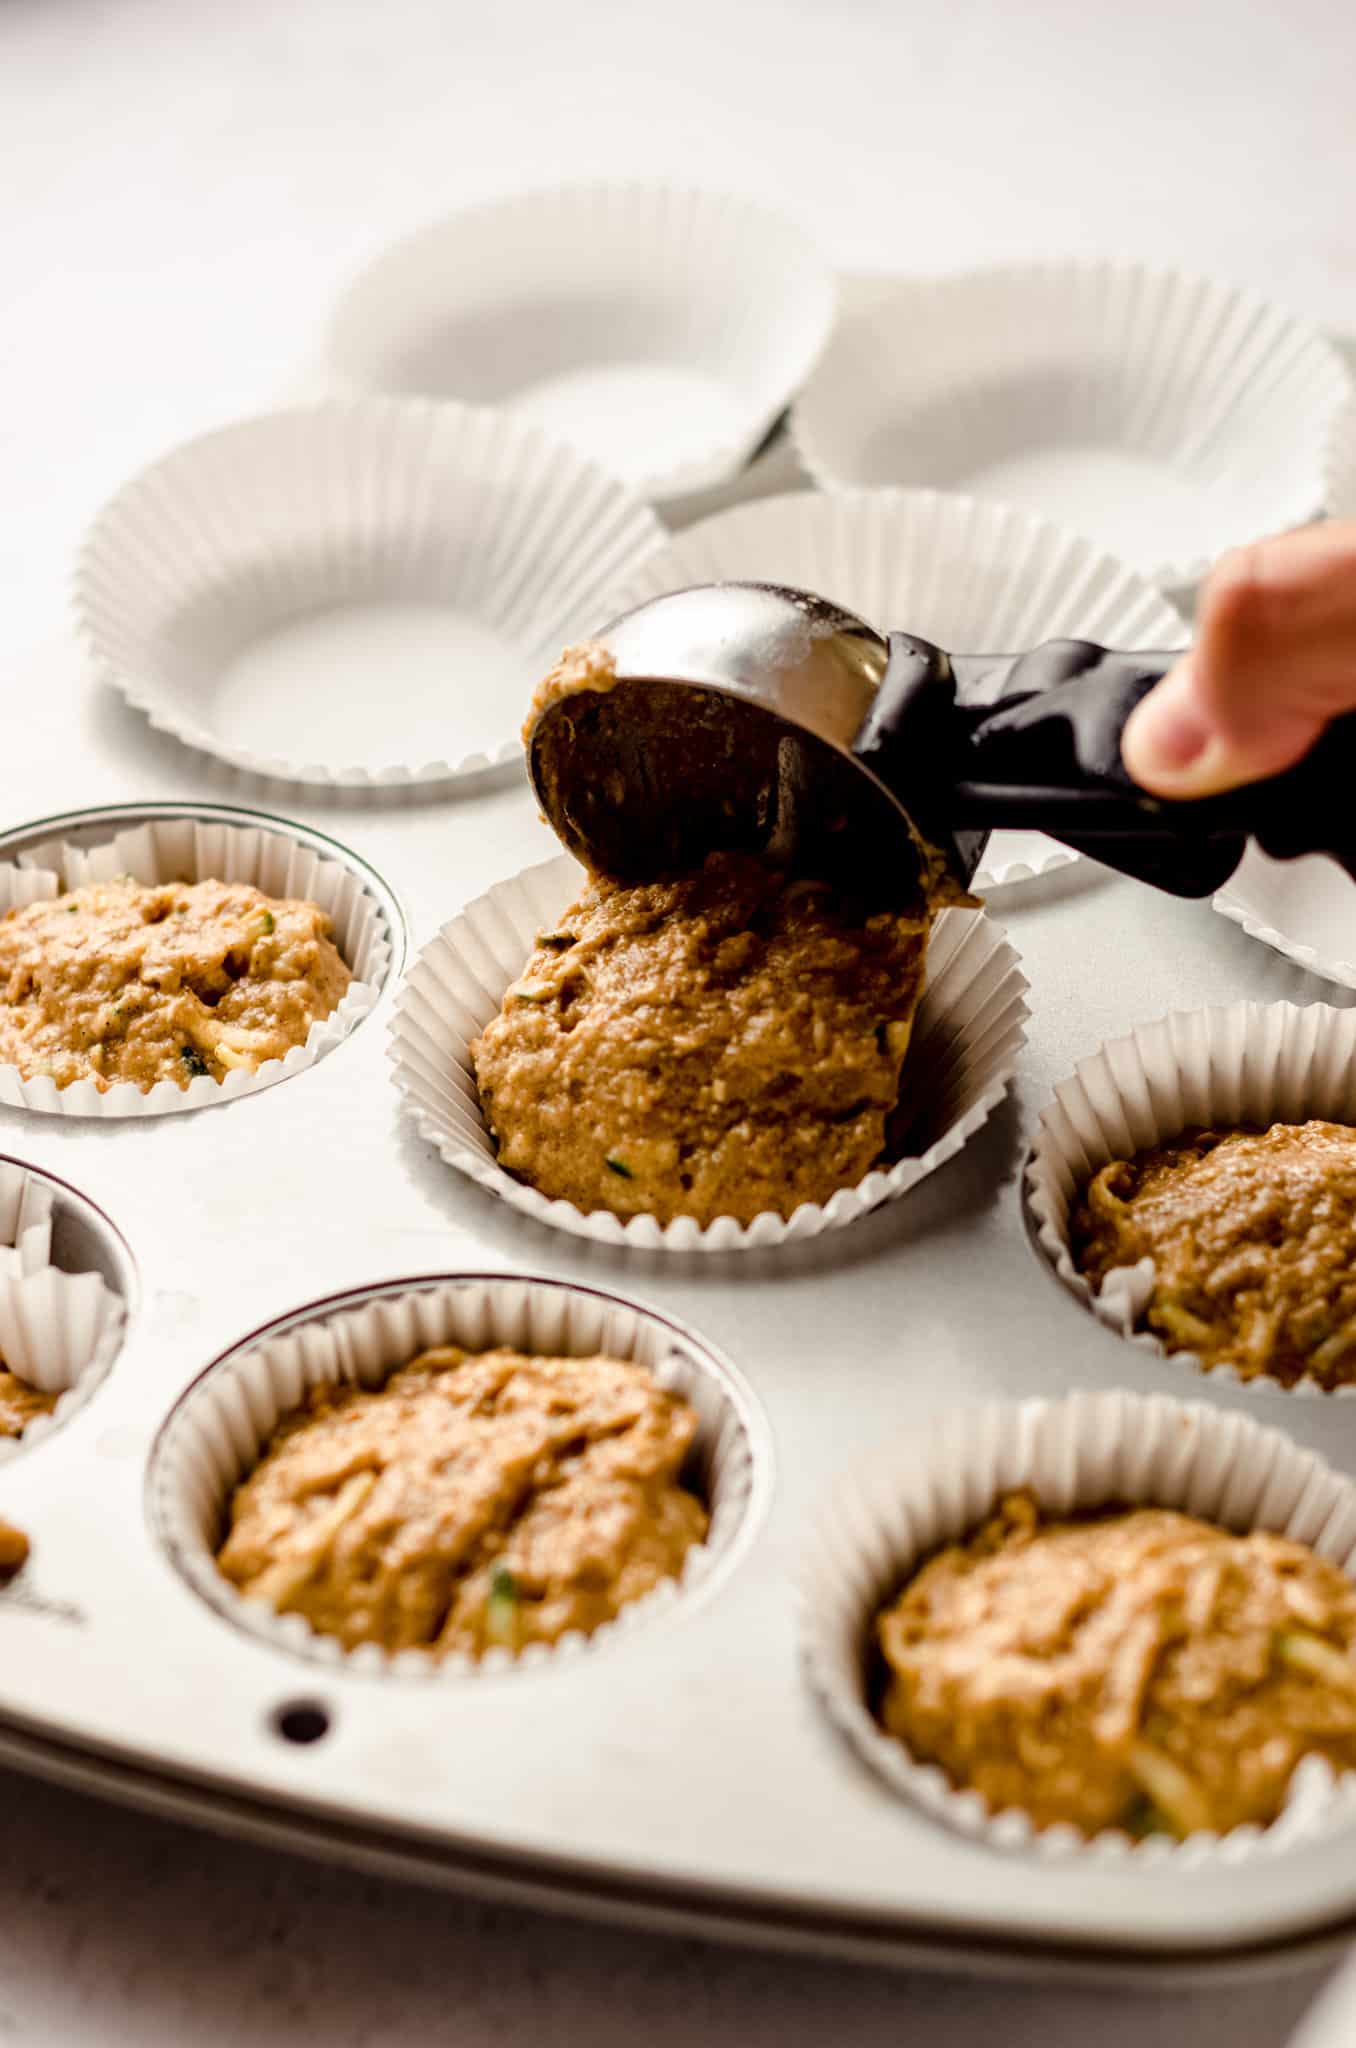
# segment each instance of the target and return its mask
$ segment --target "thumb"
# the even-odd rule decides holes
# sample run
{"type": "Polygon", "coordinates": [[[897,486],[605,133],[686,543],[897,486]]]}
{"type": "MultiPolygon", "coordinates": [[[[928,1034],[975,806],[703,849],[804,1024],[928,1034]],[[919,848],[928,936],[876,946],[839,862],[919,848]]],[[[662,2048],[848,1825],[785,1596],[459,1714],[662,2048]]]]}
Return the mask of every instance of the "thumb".
{"type": "Polygon", "coordinates": [[[1281,691],[1243,735],[1222,728],[1200,683],[1197,668],[1187,656],[1138,704],[1125,725],[1121,741],[1123,763],[1133,779],[1150,792],[1168,799],[1192,799],[1214,794],[1282,772],[1303,757],[1323,729],[1324,719],[1287,702],[1281,691]]]}

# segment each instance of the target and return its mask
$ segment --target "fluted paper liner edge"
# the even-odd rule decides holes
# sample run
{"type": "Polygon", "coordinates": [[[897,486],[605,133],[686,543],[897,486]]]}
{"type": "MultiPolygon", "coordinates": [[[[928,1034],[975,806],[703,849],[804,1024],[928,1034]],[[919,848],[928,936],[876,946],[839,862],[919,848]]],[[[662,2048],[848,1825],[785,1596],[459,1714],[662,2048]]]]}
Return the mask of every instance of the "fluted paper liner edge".
{"type": "Polygon", "coordinates": [[[29,1385],[59,1397],[53,1410],[32,1420],[19,1438],[0,1438],[0,1462],[29,1451],[79,1411],[106,1377],[120,1348],[125,1322],[124,1304],[96,1272],[71,1274],[50,1265],[26,1272],[0,1269],[0,1361],[29,1385]]]}
{"type": "Polygon", "coordinates": [[[39,1271],[51,1263],[53,1195],[50,1183],[17,1163],[0,1162],[0,1278],[39,1271]]]}

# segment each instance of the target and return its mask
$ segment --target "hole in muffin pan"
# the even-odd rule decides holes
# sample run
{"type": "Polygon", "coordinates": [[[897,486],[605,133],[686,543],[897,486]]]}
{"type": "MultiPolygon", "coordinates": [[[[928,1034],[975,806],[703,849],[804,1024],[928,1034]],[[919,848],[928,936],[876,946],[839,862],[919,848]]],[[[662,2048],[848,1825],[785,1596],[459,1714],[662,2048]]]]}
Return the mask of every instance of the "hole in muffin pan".
{"type": "MultiPolygon", "coordinates": [[[[407,952],[407,923],[395,892],[364,858],[331,837],[280,815],[216,804],[163,802],[111,806],[53,815],[0,835],[0,863],[33,869],[50,861],[58,844],[89,853],[141,828],[189,827],[224,830],[221,880],[238,879],[242,847],[249,866],[260,842],[228,836],[259,833],[266,849],[260,860],[267,871],[269,842],[287,841],[358,886],[346,899],[339,890],[334,938],[356,980],[372,992],[366,1006],[344,1015],[345,997],[330,1018],[311,1027],[323,1040],[297,1065],[294,1046],[283,1061],[270,1059],[254,1073],[229,1072],[223,1081],[182,1089],[163,1079],[147,1092],[122,1081],[103,1091],[84,1078],[58,1091],[48,1079],[12,1080],[29,1112],[115,1117],[182,1112],[217,1106],[293,1077],[324,1058],[365,1023],[398,980],[407,952]],[[45,1090],[46,1100],[32,1099],[45,1090]]],[[[209,1006],[221,997],[218,989],[208,1000],[209,1006]]]]}
{"type": "MultiPolygon", "coordinates": [[[[40,1217],[48,1234],[39,1258],[30,1258],[27,1273],[0,1284],[40,1289],[39,1273],[47,1266],[69,1277],[96,1276],[111,1297],[115,1323],[105,1322],[96,1337],[83,1372],[61,1390],[55,1410],[34,1420],[19,1438],[0,1438],[0,1462],[32,1452],[83,1409],[114,1367],[125,1346],[129,1326],[140,1302],[140,1281],[134,1256],[123,1234],[104,1211],[73,1186],[16,1155],[0,1154],[0,1183],[7,1207],[14,1203],[19,1239],[31,1247],[35,1218],[40,1217]]],[[[26,1342],[38,1341],[35,1333],[48,1326],[49,1300],[41,1294],[20,1316],[26,1342]]],[[[20,1377],[30,1377],[20,1359],[11,1356],[10,1363],[20,1377]]],[[[83,1321],[91,1312],[87,1297],[78,1312],[83,1321]]]]}
{"type": "Polygon", "coordinates": [[[721,1586],[756,1534],[771,1493],[772,1437],[752,1391],[730,1364],[684,1324],[625,1297],[561,1280],[501,1273],[436,1274],[374,1284],[314,1301],[254,1330],[208,1365],[173,1406],[153,1445],[146,1475],[147,1516],[153,1534],[181,1580],[233,1627],[300,1657],[356,1676],[463,1682],[540,1673],[619,1643],[636,1630],[689,1612],[721,1586]],[[420,1648],[391,1652],[369,1643],[346,1652],[336,1638],[313,1632],[301,1614],[280,1615],[237,1592],[215,1564],[232,1491],[254,1469],[260,1446],[315,1385],[353,1382],[375,1388],[423,1350],[451,1343],[473,1352],[501,1346],[546,1355],[609,1354],[648,1365],[662,1384],[682,1393],[698,1411],[699,1431],[680,1478],[707,1506],[711,1520],[706,1540],[690,1553],[683,1572],[622,1609],[618,1617],[587,1637],[574,1633],[553,1644],[531,1644],[517,1654],[491,1648],[479,1662],[459,1653],[438,1658],[420,1648]]]}
{"type": "Polygon", "coordinates": [[[269,1724],[275,1734],[283,1741],[294,1746],[311,1746],[324,1739],[331,1729],[332,1717],[330,1709],[317,1699],[299,1698],[281,1703],[272,1713],[269,1724]]]}

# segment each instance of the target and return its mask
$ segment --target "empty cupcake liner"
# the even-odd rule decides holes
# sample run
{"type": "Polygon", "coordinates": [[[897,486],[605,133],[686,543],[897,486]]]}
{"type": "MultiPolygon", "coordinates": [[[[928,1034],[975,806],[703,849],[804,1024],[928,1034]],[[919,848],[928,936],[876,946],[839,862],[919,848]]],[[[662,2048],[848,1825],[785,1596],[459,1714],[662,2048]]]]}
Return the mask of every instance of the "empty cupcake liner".
{"type": "Polygon", "coordinates": [[[527,1670],[578,1657],[711,1590],[741,1552],[761,1517],[770,1481],[765,1432],[752,1395],[733,1368],[687,1329],[654,1312],[609,1294],[556,1281],[507,1275],[470,1275],[411,1283],[344,1309],[300,1321],[209,1368],[174,1408],[154,1447],[147,1480],[152,1525],[180,1574],[214,1609],[251,1634],[322,1662],[369,1673],[422,1678],[527,1670]],[[283,1616],[237,1592],[214,1562],[231,1493],[251,1471],[273,1429],[316,1386],[340,1383],[376,1387],[427,1348],[452,1344],[474,1351],[506,1346],[532,1355],[607,1355],[638,1362],[697,1409],[699,1424],[690,1476],[711,1512],[707,1539],[689,1552],[681,1575],[631,1603],[614,1620],[587,1636],[575,1630],[552,1645],[530,1645],[519,1654],[493,1649],[480,1660],[409,1650],[391,1654],[372,1644],[348,1651],[295,1614],[283,1616]]]}
{"type": "Polygon", "coordinates": [[[1344,519],[1356,518],[1356,394],[1335,420],[1328,446],[1325,468],[1327,508],[1333,516],[1344,519]]]}
{"type": "Polygon", "coordinates": [[[1321,854],[1287,861],[1272,860],[1251,843],[1232,878],[1213,898],[1213,908],[1255,938],[1310,973],[1349,988],[1356,988],[1356,883],[1336,862],[1321,854]]]}
{"type": "Polygon", "coordinates": [[[720,484],[741,468],[804,379],[829,333],[837,297],[833,275],[799,227],[747,199],[663,183],[565,184],[475,206],[416,232],[380,255],[343,295],[330,322],[326,353],[331,374],[347,387],[498,405],[570,441],[648,498],[667,499],[720,484]]]}
{"type": "Polygon", "coordinates": [[[603,594],[663,538],[650,509],[572,449],[519,421],[468,406],[360,399],[301,407],[239,422],[180,447],[123,488],[99,514],[80,554],[75,581],[76,611],[102,673],[160,729],[247,772],[292,782],[372,790],[440,783],[518,758],[522,705],[562,647],[599,627],[603,594]]]}
{"type": "MultiPolygon", "coordinates": [[[[1195,1126],[1302,1122],[1310,1118],[1356,1124],[1356,1013],[1318,1005],[1239,1003],[1192,1012],[1178,1012],[1136,1029],[1081,1061],[1042,1113],[1025,1169],[1026,1201],[1037,1245],[1068,1292],[1103,1324],[1152,1353],[1265,1397],[1333,1398],[1315,1382],[1302,1380],[1292,1389],[1264,1376],[1244,1378],[1229,1366],[1206,1367],[1195,1353],[1168,1349],[1152,1331],[1137,1327],[1148,1306],[1155,1277],[1152,1259],[1109,1273],[1098,1291],[1075,1266],[1070,1245],[1070,1216],[1081,1189],[1103,1165],[1164,1142],[1195,1126]]],[[[1356,1395],[1356,1386],[1334,1389],[1336,1397],[1356,1395]]]]}
{"type": "Polygon", "coordinates": [[[16,1066],[0,1066],[0,1103],[69,1116],[113,1118],[166,1114],[237,1099],[301,1072],[339,1044],[376,1002],[392,965],[392,935],[385,910],[354,869],[269,825],[230,825],[186,815],[131,826],[103,843],[88,848],[56,839],[27,849],[13,863],[0,863],[0,913],[57,897],[65,891],[125,874],[144,884],[211,879],[252,884],[273,897],[314,901],[332,917],[334,942],[355,977],[331,1016],[313,1025],[304,1044],[251,1072],[236,1069],[222,1083],[201,1075],[183,1089],[166,1079],[144,1093],[130,1082],[119,1082],[101,1092],[90,1079],[59,1088],[50,1075],[26,1079],[16,1066]]]}
{"type": "Polygon", "coordinates": [[[1039,1830],[1020,1809],[994,1814],[976,1792],[958,1790],[938,1766],[917,1759],[876,1721],[869,1697],[873,1619],[930,1552],[973,1533],[1008,1491],[1028,1487],[1054,1515],[1105,1506],[1163,1505],[1242,1531],[1264,1529],[1285,1533],[1350,1573],[1356,1573],[1356,1486],[1272,1427],[1206,1406],[1118,1391],[949,1411],[844,1476],[816,1519],[800,1585],[802,1644],[808,1676],[830,1720],[879,1778],[937,1820],[994,1850],[1023,1852],[1050,1864],[1078,1857],[1141,1869],[1236,1866],[1259,1855],[1279,1854],[1356,1819],[1356,1773],[1335,1774],[1322,1758],[1308,1758],[1296,1770],[1287,1807],[1272,1827],[1135,1842],[1116,1830],[1088,1838],[1068,1825],[1039,1830]]]}
{"type": "Polygon", "coordinates": [[[1339,355],[1323,337],[1254,293],[1204,278],[1136,263],[1090,262],[999,267],[936,278],[900,278],[856,295],[795,408],[792,426],[805,464],[818,481],[838,486],[909,483],[967,490],[1054,516],[1092,534],[1167,587],[1189,586],[1229,546],[1307,520],[1322,508],[1327,439],[1353,385],[1339,355]]]}
{"type": "Polygon", "coordinates": [[[50,1183],[17,1164],[0,1161],[0,1279],[36,1272],[51,1264],[53,1195],[50,1183]]]}
{"type": "Polygon", "coordinates": [[[39,1390],[60,1396],[53,1410],[31,1422],[19,1438],[0,1438],[0,1462],[33,1448],[80,1410],[105,1378],[120,1347],[125,1321],[124,1304],[97,1273],[70,1274],[48,1264],[23,1273],[0,1267],[0,1361],[18,1377],[39,1390]]]}
{"type": "Polygon", "coordinates": [[[912,1112],[908,1140],[919,1149],[820,1205],[804,1203],[788,1219],[767,1210],[746,1225],[724,1216],[705,1226],[683,1216],[662,1227],[652,1216],[624,1219],[602,1210],[585,1213],[567,1201],[549,1199],[501,1169],[480,1107],[469,1045],[500,1008],[507,988],[521,973],[539,930],[555,922],[583,887],[583,870],[566,855],[519,873],[472,903],[422,950],[397,997],[389,1049],[396,1083],[415,1115],[418,1128],[449,1164],[533,1219],[604,1244],[680,1252],[761,1249],[842,1227],[908,1190],[954,1155],[983,1124],[1007,1092],[1024,1035],[1026,979],[1001,929],[979,911],[947,909],[935,921],[928,949],[928,983],[918,1010],[902,1081],[902,1101],[912,1112]]]}
{"type": "MultiPolygon", "coordinates": [[[[1036,516],[976,499],[926,490],[878,490],[818,495],[796,491],[732,509],[689,527],[642,563],[617,595],[615,611],[693,584],[726,580],[777,581],[832,599],[882,631],[906,629],[955,652],[1021,652],[1049,638],[1075,637],[1129,649],[1183,646],[1188,634],[1182,618],[1146,580],[1089,541],[1036,516]]],[[[1078,858],[1071,849],[1035,833],[994,833],[974,885],[979,891],[1043,875],[1078,858]]]]}

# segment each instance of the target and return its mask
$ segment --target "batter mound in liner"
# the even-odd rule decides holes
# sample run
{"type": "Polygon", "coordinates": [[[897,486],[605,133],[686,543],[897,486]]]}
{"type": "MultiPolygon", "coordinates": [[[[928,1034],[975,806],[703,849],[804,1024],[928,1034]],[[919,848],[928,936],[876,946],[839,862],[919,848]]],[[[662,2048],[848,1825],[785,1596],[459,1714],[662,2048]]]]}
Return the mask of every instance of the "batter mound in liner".
{"type": "Polygon", "coordinates": [[[0,1438],[17,1438],[22,1436],[30,1424],[40,1416],[51,1413],[57,1402],[57,1395],[34,1388],[6,1367],[0,1356],[0,1438]]]}
{"type": "Polygon", "coordinates": [[[330,918],[313,903],[271,898],[249,884],[212,881],[143,885],[123,876],[0,916],[0,1063],[16,1066],[26,1079],[48,1074],[62,1088],[87,1078],[101,1091],[126,1081],[145,1092],[165,1079],[184,1089],[199,1075],[222,1081],[233,1068],[252,1071],[306,1042],[311,1026],[332,1014],[352,979],[330,936],[330,918]]]}
{"type": "Polygon", "coordinates": [[[1305,1378],[1329,1389],[1356,1381],[1356,1128],[1312,1120],[1300,1125],[1191,1131],[1171,1143],[1108,1164],[1092,1179],[1071,1221],[1074,1261],[1098,1287],[1112,1269],[1152,1257],[1156,1277],[1144,1320],[1170,1351],[1189,1350],[1207,1366],[1230,1365],[1243,1379],[1265,1375],[1290,1386],[1305,1378]]]}
{"type": "Polygon", "coordinates": [[[987,1526],[927,1562],[876,1620],[876,1635],[887,1673],[879,1717],[916,1758],[939,1764],[957,1788],[974,1788],[993,1812],[1021,1808],[1039,1828],[1065,1822],[1091,1836],[1105,1829],[1184,1836],[1276,1820],[1300,1759],[1317,1753],[1338,1769],[1356,1769],[1356,1584],[1304,1545],[1264,1531],[1240,1536],[1180,1513],[1153,1507],[1048,1521],[1029,1492],[1005,1497],[987,1526]]]}
{"type": "Polygon", "coordinates": [[[765,1210],[787,1217],[802,1203],[822,1203],[890,1159],[901,1072],[924,979],[929,917],[863,909],[823,882],[792,876],[751,854],[715,853],[698,873],[633,886],[595,876],[554,927],[541,933],[525,970],[471,1050],[481,1101],[504,1168],[550,1197],[627,1216],[753,1219],[765,1210]]]}
{"type": "Polygon", "coordinates": [[[349,1385],[322,1387],[278,1425],[253,1472],[235,1490],[218,1566],[245,1597],[306,1618],[313,1629],[351,1648],[364,1644],[478,1657],[496,1647],[512,1652],[574,1632],[590,1633],[682,1568],[686,1553],[707,1535],[707,1510],[680,1478],[697,1430],[697,1412],[639,1365],[610,1358],[525,1356],[503,1348],[477,1354],[449,1347],[426,1351],[373,1392],[349,1385]]]}

